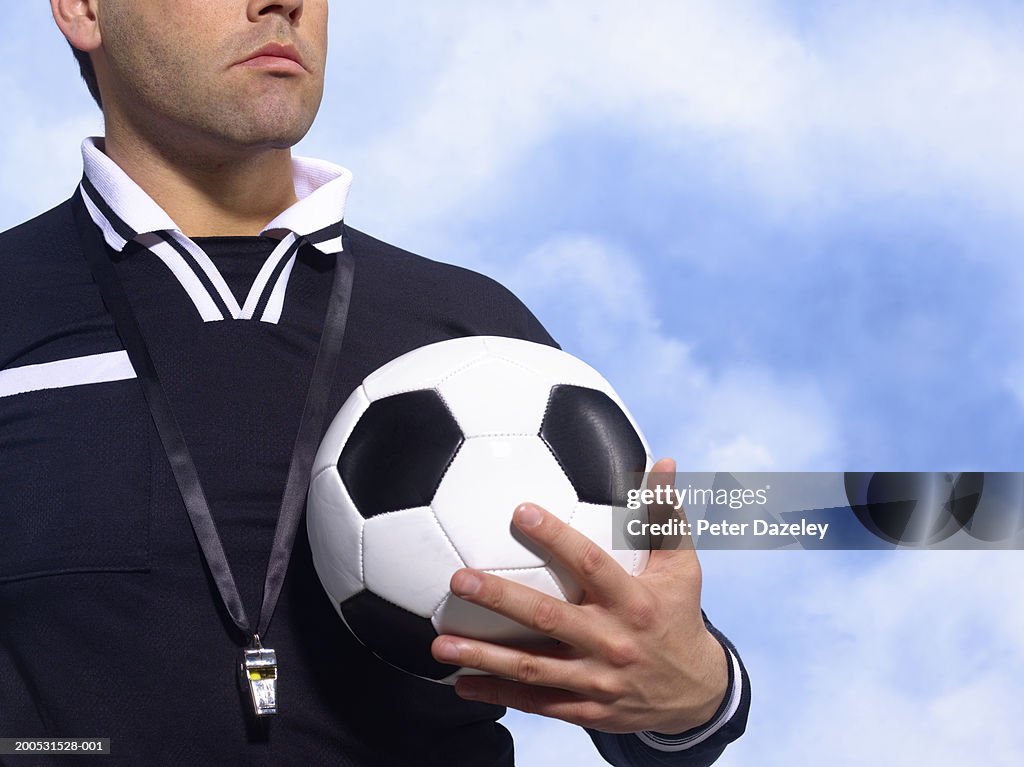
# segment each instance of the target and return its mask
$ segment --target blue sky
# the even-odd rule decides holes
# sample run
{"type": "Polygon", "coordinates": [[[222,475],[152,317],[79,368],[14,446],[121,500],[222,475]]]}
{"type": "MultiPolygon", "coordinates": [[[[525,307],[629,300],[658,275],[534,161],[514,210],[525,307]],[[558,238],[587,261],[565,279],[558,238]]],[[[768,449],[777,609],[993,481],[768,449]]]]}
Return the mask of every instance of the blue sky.
{"type": "MultiPolygon", "coordinates": [[[[355,172],[348,222],[423,255],[483,270],[515,289],[565,348],[592,363],[616,385],[657,451],[694,470],[1020,470],[1024,435],[1024,259],[1024,11],[1018,4],[914,0],[898,3],[612,1],[401,2],[332,5],[330,71],[321,117],[296,151],[342,163],[355,172]]],[[[1017,764],[1024,755],[1024,736],[1011,712],[1024,667],[1024,613],[1018,591],[1024,568],[1019,553],[934,552],[706,552],[705,609],[739,646],[756,684],[750,728],[720,764],[1017,764]]],[[[14,3],[0,22],[9,53],[0,79],[8,107],[1,129],[0,229],[67,198],[80,173],[79,140],[103,129],[45,3],[14,3]]],[[[511,716],[523,765],[602,764],[580,730],[535,718],[511,716]]]]}

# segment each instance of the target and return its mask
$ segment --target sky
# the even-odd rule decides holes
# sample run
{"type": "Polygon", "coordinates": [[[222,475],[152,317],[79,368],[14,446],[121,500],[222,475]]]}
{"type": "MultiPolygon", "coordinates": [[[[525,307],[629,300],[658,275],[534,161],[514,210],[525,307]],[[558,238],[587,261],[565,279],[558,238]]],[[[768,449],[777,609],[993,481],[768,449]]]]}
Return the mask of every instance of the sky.
{"type": "MultiPolygon", "coordinates": [[[[489,273],[518,294],[565,349],[591,363],[615,385],[658,455],[675,456],[681,469],[706,471],[1021,470],[1024,429],[1024,318],[1024,9],[1018,3],[923,0],[847,3],[752,0],[541,0],[336,3],[331,8],[331,49],[324,103],[315,126],[294,151],[342,163],[355,173],[347,223],[414,252],[489,273]]],[[[749,732],[720,759],[720,765],[1012,765],[1024,758],[1024,736],[1013,704],[1024,667],[1023,562],[1019,552],[704,552],[704,608],[739,647],[754,683],[749,732]]],[[[103,126],[44,2],[10,4],[0,23],[8,54],[0,79],[7,109],[0,123],[0,230],[13,225],[69,197],[81,172],[79,142],[103,126]]],[[[508,715],[522,766],[603,764],[581,729],[515,713],[508,715]]]]}

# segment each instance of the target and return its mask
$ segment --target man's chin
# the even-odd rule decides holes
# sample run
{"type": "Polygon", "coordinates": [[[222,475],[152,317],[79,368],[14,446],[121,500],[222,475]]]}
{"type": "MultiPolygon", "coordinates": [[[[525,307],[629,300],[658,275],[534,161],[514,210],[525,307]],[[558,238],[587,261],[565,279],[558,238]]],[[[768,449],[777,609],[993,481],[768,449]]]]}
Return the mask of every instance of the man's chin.
{"type": "Polygon", "coordinates": [[[302,121],[294,124],[277,122],[266,124],[259,122],[255,122],[249,126],[238,139],[240,144],[247,147],[257,147],[277,149],[289,148],[295,145],[307,134],[312,123],[311,121],[302,121]]]}
{"type": "Polygon", "coordinates": [[[280,148],[293,146],[305,136],[311,128],[315,114],[309,115],[304,111],[284,108],[280,109],[262,109],[258,114],[253,114],[242,128],[242,132],[251,144],[268,145],[280,148]]]}

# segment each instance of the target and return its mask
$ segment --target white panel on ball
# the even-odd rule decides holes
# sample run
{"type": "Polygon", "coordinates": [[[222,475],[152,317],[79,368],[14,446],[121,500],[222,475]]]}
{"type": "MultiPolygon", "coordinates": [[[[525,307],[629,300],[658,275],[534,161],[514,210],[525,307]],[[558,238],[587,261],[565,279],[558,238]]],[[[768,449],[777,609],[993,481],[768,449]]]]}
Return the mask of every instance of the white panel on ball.
{"type": "Polygon", "coordinates": [[[363,524],[363,571],[366,588],[377,595],[424,618],[430,618],[449,590],[451,575],[464,564],[446,537],[432,511],[428,508],[396,511],[372,517],[363,524]]]}
{"type": "Polygon", "coordinates": [[[568,518],[577,499],[576,492],[543,442],[537,437],[488,437],[466,440],[439,486],[431,505],[445,531],[468,566],[481,569],[496,568],[536,567],[545,563],[547,555],[512,527],[512,514],[519,504],[529,501],[537,504],[564,520],[568,518]]]}
{"type": "Polygon", "coordinates": [[[363,520],[354,508],[338,472],[334,467],[327,467],[313,477],[310,485],[307,509],[307,530],[315,569],[336,610],[340,602],[363,590],[362,574],[361,543],[363,520]]]}
{"type": "Polygon", "coordinates": [[[552,386],[535,373],[509,360],[486,358],[445,379],[438,387],[438,391],[452,412],[466,438],[492,434],[533,436],[538,434],[552,386]]]}
{"type": "MultiPolygon", "coordinates": [[[[570,520],[570,526],[603,548],[631,575],[639,574],[645,567],[649,552],[644,550],[613,549],[613,509],[609,506],[597,505],[579,502],[570,520]]],[[[643,521],[647,520],[646,509],[630,513],[643,521]]]]}
{"type": "Polygon", "coordinates": [[[495,337],[486,337],[487,350],[492,357],[506,358],[537,372],[544,378],[550,381],[588,387],[607,392],[611,389],[610,384],[595,370],[584,362],[554,347],[538,344],[525,344],[514,339],[495,337]]]}
{"type": "Polygon", "coordinates": [[[371,402],[401,392],[434,388],[446,377],[481,358],[487,353],[483,337],[472,336],[437,343],[416,349],[401,356],[378,369],[364,380],[363,387],[371,402]]]}
{"type": "MultiPolygon", "coordinates": [[[[615,549],[610,548],[614,540],[612,512],[611,506],[599,506],[592,504],[579,503],[568,523],[573,529],[577,530],[610,554],[612,558],[633,576],[642,572],[647,560],[647,550],[615,549]]],[[[643,521],[647,520],[646,509],[629,513],[643,521]]]]}

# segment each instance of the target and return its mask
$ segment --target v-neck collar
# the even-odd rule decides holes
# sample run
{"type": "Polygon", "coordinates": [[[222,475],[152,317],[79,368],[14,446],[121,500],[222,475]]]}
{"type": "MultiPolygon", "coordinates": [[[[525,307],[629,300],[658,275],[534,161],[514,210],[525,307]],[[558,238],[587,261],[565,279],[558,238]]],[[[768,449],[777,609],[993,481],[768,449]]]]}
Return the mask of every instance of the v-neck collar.
{"type": "Polygon", "coordinates": [[[183,233],[166,212],[134,181],[102,151],[102,138],[90,137],[82,142],[83,170],[81,192],[90,216],[111,248],[120,253],[129,242],[135,241],[158,257],[186,291],[204,322],[232,319],[255,319],[276,324],[280,320],[287,285],[299,246],[305,241],[325,254],[341,253],[344,211],[352,176],[347,169],[322,160],[300,157],[292,157],[293,180],[299,200],[268,223],[260,233],[280,241],[264,262],[244,302],[240,305],[216,266],[199,245],[183,233]]]}

